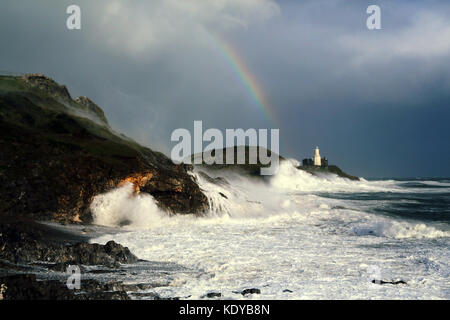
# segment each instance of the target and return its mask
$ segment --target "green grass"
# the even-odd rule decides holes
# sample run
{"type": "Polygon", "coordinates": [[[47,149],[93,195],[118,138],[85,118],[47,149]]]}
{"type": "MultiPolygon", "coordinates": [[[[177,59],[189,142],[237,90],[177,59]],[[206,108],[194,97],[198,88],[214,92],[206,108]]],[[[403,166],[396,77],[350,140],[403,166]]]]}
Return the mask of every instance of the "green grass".
{"type": "Polygon", "coordinates": [[[167,162],[167,158],[162,153],[154,151],[140,145],[127,137],[113,133],[106,123],[96,122],[76,114],[65,105],[88,113],[88,108],[73,101],[60,101],[45,91],[28,85],[21,77],[13,76],[0,76],[0,120],[4,121],[25,131],[45,136],[45,139],[71,146],[72,149],[83,150],[91,155],[116,164],[122,162],[128,158],[135,158],[138,154],[143,155],[151,162],[167,162]]]}

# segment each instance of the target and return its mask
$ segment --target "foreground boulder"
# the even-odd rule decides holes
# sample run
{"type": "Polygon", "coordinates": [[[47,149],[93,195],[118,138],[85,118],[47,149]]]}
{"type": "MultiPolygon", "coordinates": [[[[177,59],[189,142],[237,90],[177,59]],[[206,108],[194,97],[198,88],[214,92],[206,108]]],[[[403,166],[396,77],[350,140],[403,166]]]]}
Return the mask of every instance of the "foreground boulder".
{"type": "Polygon", "coordinates": [[[94,280],[89,280],[86,285],[83,281],[83,286],[78,290],[72,290],[68,289],[65,283],[55,280],[37,280],[35,274],[19,274],[5,277],[0,277],[0,300],[128,300],[130,299],[126,292],[120,288],[115,288],[115,285],[106,284],[102,284],[94,280]]]}
{"type": "Polygon", "coordinates": [[[261,290],[257,288],[248,288],[250,289],[245,289],[241,291],[233,291],[233,293],[240,294],[242,294],[244,296],[252,294],[261,294],[261,290]]]}
{"type": "Polygon", "coordinates": [[[134,183],[136,192],[145,192],[153,195],[160,207],[168,212],[179,213],[203,213],[207,207],[207,199],[192,176],[188,173],[193,168],[185,165],[176,165],[165,155],[142,146],[122,135],[115,133],[109,126],[103,111],[88,98],[82,97],[73,100],[66,87],[43,75],[35,74],[22,77],[8,76],[0,76],[0,158],[0,215],[24,216],[42,220],[53,220],[63,222],[90,223],[92,219],[89,206],[94,196],[110,190],[127,181],[134,183]]]}
{"type": "Polygon", "coordinates": [[[13,264],[29,263],[37,261],[56,264],[59,270],[64,271],[69,264],[82,265],[102,265],[108,267],[117,267],[122,263],[133,263],[138,261],[138,258],[130,252],[128,248],[114,242],[110,241],[104,245],[81,242],[70,244],[66,244],[48,234],[48,230],[36,223],[28,222],[16,222],[12,223],[0,223],[0,259],[13,264]]]}

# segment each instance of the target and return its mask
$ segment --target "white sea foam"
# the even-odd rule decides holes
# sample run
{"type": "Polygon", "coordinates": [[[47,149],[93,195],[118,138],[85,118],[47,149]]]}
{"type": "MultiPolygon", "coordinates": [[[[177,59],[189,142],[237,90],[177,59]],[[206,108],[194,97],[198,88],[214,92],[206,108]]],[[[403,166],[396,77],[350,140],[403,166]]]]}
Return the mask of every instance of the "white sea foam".
{"type": "Polygon", "coordinates": [[[359,235],[372,235],[381,236],[398,239],[417,238],[425,238],[429,239],[445,237],[450,237],[450,232],[446,231],[442,231],[430,226],[428,226],[422,223],[412,223],[393,221],[391,221],[387,220],[369,223],[369,225],[360,225],[353,228],[354,232],[359,235]]]}
{"type": "Polygon", "coordinates": [[[151,195],[145,194],[134,195],[133,191],[133,187],[131,183],[126,183],[121,187],[104,194],[96,196],[91,204],[91,209],[95,223],[101,225],[112,227],[126,226],[127,228],[134,229],[148,228],[153,225],[162,225],[168,218],[165,213],[158,208],[154,199],[151,195]]]}
{"type": "Polygon", "coordinates": [[[253,298],[277,299],[302,298],[450,298],[449,283],[450,253],[442,248],[448,248],[450,233],[435,226],[369,213],[370,207],[381,202],[340,200],[321,197],[320,192],[402,192],[399,181],[351,181],[334,176],[316,177],[295,169],[295,161],[282,165],[278,174],[268,183],[251,180],[238,176],[226,176],[227,182],[214,183],[199,173],[194,174],[210,203],[210,214],[204,217],[182,216],[168,217],[158,209],[153,198],[148,195],[133,195],[131,186],[125,186],[95,198],[92,207],[96,224],[118,226],[128,219],[130,232],[103,236],[92,241],[103,243],[113,239],[127,246],[141,259],[172,262],[185,266],[195,273],[174,272],[170,286],[155,289],[161,296],[189,296],[199,298],[210,290],[220,291],[224,298],[244,298],[232,292],[251,287],[261,288],[262,294],[253,298]],[[408,282],[408,286],[380,286],[364,281],[369,266],[377,266],[382,270],[382,279],[402,279],[408,282]],[[292,293],[282,291],[288,288],[292,293]]]}

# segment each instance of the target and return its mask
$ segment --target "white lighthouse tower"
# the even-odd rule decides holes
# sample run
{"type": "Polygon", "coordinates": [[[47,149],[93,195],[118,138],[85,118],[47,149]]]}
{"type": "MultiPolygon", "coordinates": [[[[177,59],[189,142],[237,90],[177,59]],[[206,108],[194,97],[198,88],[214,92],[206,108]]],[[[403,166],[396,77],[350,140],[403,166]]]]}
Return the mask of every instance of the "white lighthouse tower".
{"type": "Polygon", "coordinates": [[[314,160],[314,165],[317,166],[321,166],[321,157],[319,151],[319,149],[316,145],[314,160]]]}

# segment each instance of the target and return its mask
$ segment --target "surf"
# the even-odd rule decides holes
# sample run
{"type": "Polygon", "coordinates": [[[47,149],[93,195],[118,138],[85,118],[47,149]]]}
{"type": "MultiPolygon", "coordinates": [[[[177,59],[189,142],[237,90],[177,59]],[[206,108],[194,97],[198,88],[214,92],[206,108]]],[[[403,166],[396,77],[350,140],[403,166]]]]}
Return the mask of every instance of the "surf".
{"type": "Polygon", "coordinates": [[[189,215],[168,215],[159,209],[156,200],[150,195],[133,195],[132,188],[126,185],[95,198],[91,207],[96,223],[126,231],[103,235],[91,241],[101,243],[114,240],[125,245],[141,259],[174,263],[186,267],[184,271],[170,273],[170,285],[154,289],[162,297],[184,296],[199,300],[208,291],[221,292],[223,299],[243,299],[242,295],[234,293],[249,287],[261,289],[260,299],[281,299],[412,298],[449,298],[445,286],[450,276],[450,255],[447,250],[450,240],[449,224],[381,214],[372,209],[384,206],[390,211],[392,202],[376,200],[380,193],[397,195],[399,199],[413,192],[403,185],[404,181],[390,180],[369,181],[363,179],[352,181],[333,175],[315,176],[295,168],[298,162],[291,160],[281,162],[279,172],[270,179],[253,178],[235,171],[206,171],[197,168],[191,173],[208,199],[209,206],[207,214],[201,216],[189,215]],[[383,280],[405,281],[408,285],[385,291],[379,291],[377,285],[364,280],[373,265],[382,270],[383,280]],[[366,200],[358,200],[359,194],[366,194],[366,200]]]}

